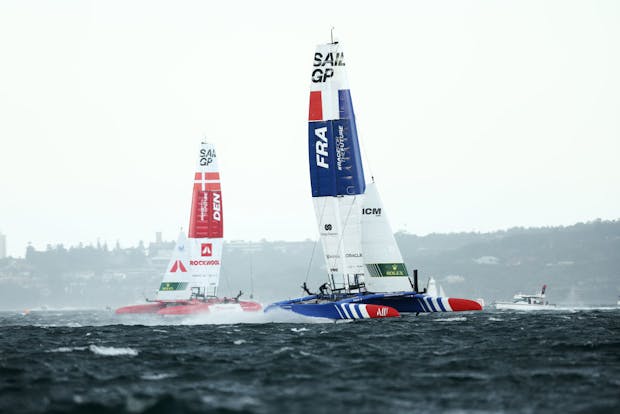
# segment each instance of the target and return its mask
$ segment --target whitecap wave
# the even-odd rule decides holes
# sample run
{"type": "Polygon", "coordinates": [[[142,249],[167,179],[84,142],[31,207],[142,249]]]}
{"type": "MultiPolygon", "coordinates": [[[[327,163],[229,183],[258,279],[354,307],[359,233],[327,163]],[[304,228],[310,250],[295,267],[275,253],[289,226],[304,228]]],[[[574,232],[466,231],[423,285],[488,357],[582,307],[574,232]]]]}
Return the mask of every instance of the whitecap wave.
{"type": "Polygon", "coordinates": [[[297,332],[302,332],[309,331],[309,329],[307,328],[301,327],[303,328],[291,328],[291,331],[294,332],[299,333],[297,332]]]}
{"type": "Polygon", "coordinates": [[[272,353],[276,354],[279,354],[283,352],[292,351],[294,348],[286,346],[284,347],[282,347],[277,350],[276,350],[272,353]]]}
{"type": "Polygon", "coordinates": [[[65,353],[77,351],[82,351],[88,349],[88,347],[84,346],[80,346],[82,347],[60,347],[49,350],[48,352],[57,353],[65,353]]]}
{"type": "Polygon", "coordinates": [[[142,379],[156,381],[174,377],[177,375],[166,373],[145,373],[140,376],[142,379]]]}
{"type": "Polygon", "coordinates": [[[89,350],[97,355],[108,356],[121,356],[125,355],[132,356],[137,356],[139,352],[131,348],[121,348],[101,346],[94,345],[90,345],[89,350]]]}
{"type": "Polygon", "coordinates": [[[436,318],[435,321],[446,322],[456,322],[465,321],[468,319],[465,317],[451,317],[447,318],[436,318]]]}

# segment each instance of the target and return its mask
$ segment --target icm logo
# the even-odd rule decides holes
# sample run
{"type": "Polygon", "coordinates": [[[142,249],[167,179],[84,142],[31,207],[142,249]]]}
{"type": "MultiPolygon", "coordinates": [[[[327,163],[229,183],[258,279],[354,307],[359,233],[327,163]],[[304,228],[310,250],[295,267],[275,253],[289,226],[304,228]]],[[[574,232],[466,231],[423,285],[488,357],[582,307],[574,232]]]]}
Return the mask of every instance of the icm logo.
{"type": "Polygon", "coordinates": [[[327,131],[327,127],[323,127],[315,129],[315,135],[317,139],[315,143],[316,161],[316,166],[327,169],[330,168],[326,161],[328,154],[327,150],[328,148],[327,131]]]}
{"type": "Polygon", "coordinates": [[[218,193],[213,193],[213,219],[217,221],[221,221],[221,195],[218,193]]]}
{"type": "Polygon", "coordinates": [[[365,215],[371,215],[380,216],[381,214],[381,208],[363,208],[362,210],[362,214],[365,215]]]}
{"type": "Polygon", "coordinates": [[[199,164],[202,166],[207,166],[211,164],[216,157],[216,154],[214,149],[208,149],[210,150],[202,149],[200,151],[200,159],[199,164]]]}
{"type": "Polygon", "coordinates": [[[201,246],[201,256],[205,257],[206,256],[212,256],[212,243],[202,243],[201,246]]]}

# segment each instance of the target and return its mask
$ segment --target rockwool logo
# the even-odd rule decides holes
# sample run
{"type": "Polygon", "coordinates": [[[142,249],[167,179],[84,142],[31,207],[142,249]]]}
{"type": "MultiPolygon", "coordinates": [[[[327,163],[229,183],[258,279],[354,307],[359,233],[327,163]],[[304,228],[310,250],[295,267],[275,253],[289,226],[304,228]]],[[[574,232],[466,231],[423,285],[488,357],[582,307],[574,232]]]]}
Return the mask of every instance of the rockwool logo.
{"type": "Polygon", "coordinates": [[[217,260],[190,260],[190,265],[195,266],[199,266],[203,265],[206,266],[219,265],[221,261],[217,260]]]}
{"type": "Polygon", "coordinates": [[[201,246],[201,256],[212,256],[212,243],[202,243],[201,246]]]}
{"type": "Polygon", "coordinates": [[[187,271],[181,260],[176,260],[173,265],[169,272],[171,273],[179,271],[182,272],[187,272],[187,271]]]}

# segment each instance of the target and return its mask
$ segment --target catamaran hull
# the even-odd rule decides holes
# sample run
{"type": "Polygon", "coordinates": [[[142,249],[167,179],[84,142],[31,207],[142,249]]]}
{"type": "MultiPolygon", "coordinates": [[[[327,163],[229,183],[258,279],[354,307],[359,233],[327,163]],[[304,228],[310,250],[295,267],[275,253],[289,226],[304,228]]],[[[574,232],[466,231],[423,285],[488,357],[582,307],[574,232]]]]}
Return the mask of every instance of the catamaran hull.
{"type": "Polygon", "coordinates": [[[376,293],[345,295],[338,300],[325,303],[310,303],[314,301],[329,300],[329,296],[313,295],[275,303],[268,306],[265,310],[265,313],[276,308],[287,310],[307,316],[320,317],[331,319],[366,319],[366,317],[358,317],[360,306],[368,312],[369,318],[398,316],[402,313],[458,312],[463,311],[479,311],[483,309],[479,302],[467,299],[435,297],[413,292],[404,292],[402,293],[376,293]]]}
{"type": "Polygon", "coordinates": [[[394,308],[401,313],[421,313],[444,312],[481,311],[482,307],[480,303],[476,301],[467,299],[438,297],[422,294],[417,294],[412,292],[396,295],[387,294],[381,295],[377,294],[373,295],[369,295],[366,299],[363,294],[360,298],[361,302],[389,306],[394,308]]]}
{"type": "Polygon", "coordinates": [[[258,302],[242,301],[234,303],[218,302],[190,304],[186,305],[165,307],[156,313],[160,315],[182,315],[195,314],[214,313],[248,312],[257,312],[263,309],[262,307],[258,302]]]}
{"type": "Polygon", "coordinates": [[[290,303],[272,304],[264,311],[267,312],[277,309],[287,310],[304,316],[337,320],[375,319],[380,318],[399,317],[400,315],[396,309],[386,306],[367,304],[360,304],[335,302],[329,303],[290,303]]]}
{"type": "Polygon", "coordinates": [[[157,302],[155,303],[144,304],[138,305],[132,305],[123,307],[116,309],[115,314],[155,314],[165,306],[165,304],[161,302],[157,302]]]}
{"type": "Polygon", "coordinates": [[[200,301],[192,301],[169,303],[163,302],[157,302],[140,305],[134,305],[122,307],[116,310],[115,314],[147,314],[170,315],[182,315],[227,312],[257,312],[262,310],[262,306],[259,302],[247,301],[229,302],[221,299],[217,299],[206,302],[200,301]]]}

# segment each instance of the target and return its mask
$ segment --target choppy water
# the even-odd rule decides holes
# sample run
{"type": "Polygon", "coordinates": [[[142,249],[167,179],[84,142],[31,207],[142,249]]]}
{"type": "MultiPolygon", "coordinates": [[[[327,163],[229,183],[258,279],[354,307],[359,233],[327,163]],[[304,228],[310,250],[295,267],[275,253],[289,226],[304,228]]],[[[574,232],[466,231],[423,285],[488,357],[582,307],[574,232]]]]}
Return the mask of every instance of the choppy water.
{"type": "Polygon", "coordinates": [[[0,313],[0,412],[160,413],[251,412],[255,413],[322,412],[390,413],[429,412],[601,413],[620,412],[620,311],[612,309],[526,313],[508,312],[488,312],[410,316],[394,320],[379,320],[350,323],[308,323],[302,319],[273,321],[260,314],[245,320],[146,318],[128,320],[103,311],[32,312],[25,316],[15,313],[0,313]]]}

